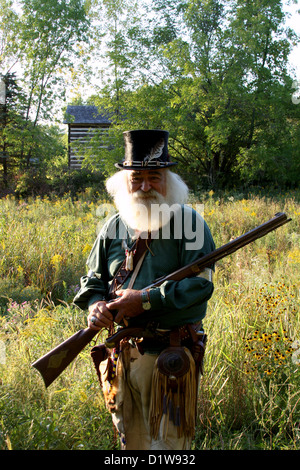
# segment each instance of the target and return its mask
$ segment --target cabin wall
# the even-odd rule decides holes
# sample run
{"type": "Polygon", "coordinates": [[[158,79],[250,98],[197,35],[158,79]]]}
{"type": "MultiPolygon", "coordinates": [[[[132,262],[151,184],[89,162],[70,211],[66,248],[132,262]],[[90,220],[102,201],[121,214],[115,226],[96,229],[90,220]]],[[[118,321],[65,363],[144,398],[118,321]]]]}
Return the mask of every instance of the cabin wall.
{"type": "MultiPolygon", "coordinates": [[[[93,135],[93,132],[96,130],[103,132],[103,134],[108,132],[109,126],[97,125],[71,124],[69,124],[68,140],[69,152],[69,169],[76,169],[80,170],[82,167],[82,162],[84,158],[84,153],[86,149],[91,148],[90,141],[93,135]],[[78,142],[81,148],[76,148],[78,142]]],[[[100,145],[99,148],[104,147],[100,145]]]]}

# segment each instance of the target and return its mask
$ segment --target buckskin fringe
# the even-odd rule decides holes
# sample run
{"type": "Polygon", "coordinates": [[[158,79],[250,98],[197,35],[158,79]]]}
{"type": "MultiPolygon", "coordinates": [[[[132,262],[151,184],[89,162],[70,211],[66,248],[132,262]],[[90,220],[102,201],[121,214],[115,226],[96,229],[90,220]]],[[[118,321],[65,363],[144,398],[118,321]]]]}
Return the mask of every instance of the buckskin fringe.
{"type": "Polygon", "coordinates": [[[184,348],[185,353],[189,356],[190,366],[188,372],[181,377],[171,378],[161,373],[158,369],[156,362],[153,374],[151,399],[149,416],[150,434],[152,438],[157,439],[161,424],[162,422],[162,438],[166,439],[168,431],[168,425],[170,421],[177,427],[177,434],[178,438],[183,436],[193,438],[195,433],[196,409],[197,386],[195,362],[189,350],[184,348]]]}

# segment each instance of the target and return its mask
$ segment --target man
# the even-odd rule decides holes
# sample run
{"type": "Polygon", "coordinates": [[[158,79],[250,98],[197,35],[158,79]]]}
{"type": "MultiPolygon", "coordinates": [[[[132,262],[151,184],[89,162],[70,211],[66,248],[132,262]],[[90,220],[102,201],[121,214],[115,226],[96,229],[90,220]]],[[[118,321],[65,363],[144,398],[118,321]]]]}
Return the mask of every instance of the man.
{"type": "Polygon", "coordinates": [[[89,273],[81,279],[81,289],[73,301],[83,309],[88,309],[88,327],[94,329],[108,328],[112,333],[114,325],[143,328],[143,337],[122,339],[120,345],[100,367],[102,382],[108,408],[112,413],[113,421],[120,434],[123,449],[130,450],[144,449],[171,450],[189,449],[195,426],[194,419],[196,402],[197,374],[194,361],[191,353],[196,331],[201,329],[201,322],[205,315],[207,303],[213,292],[213,286],[210,268],[195,276],[178,281],[169,280],[156,287],[146,289],[153,281],[195,261],[215,248],[211,234],[204,220],[192,209],[185,205],[188,195],[188,188],[179,176],[169,170],[176,163],[170,162],[168,152],[168,132],[157,130],[138,130],[124,132],[125,156],[123,162],[115,165],[121,170],[107,181],[107,190],[113,197],[119,212],[108,221],[97,238],[87,261],[89,273]],[[173,373],[167,377],[160,369],[166,369],[168,360],[173,373]],[[167,349],[170,345],[176,348],[167,349]],[[167,359],[163,359],[167,351],[167,359]]]}

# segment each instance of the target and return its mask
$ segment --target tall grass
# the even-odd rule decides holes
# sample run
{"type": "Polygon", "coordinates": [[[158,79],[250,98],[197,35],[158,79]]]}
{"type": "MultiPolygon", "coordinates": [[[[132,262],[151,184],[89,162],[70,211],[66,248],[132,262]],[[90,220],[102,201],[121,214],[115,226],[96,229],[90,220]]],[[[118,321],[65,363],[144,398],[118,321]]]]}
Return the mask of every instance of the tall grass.
{"type": "Polygon", "coordinates": [[[96,225],[99,221],[96,217],[96,204],[84,197],[79,200],[73,201],[68,195],[63,198],[55,198],[50,200],[48,197],[17,201],[12,197],[1,200],[0,211],[1,245],[0,264],[0,296],[11,295],[14,299],[20,301],[37,298],[42,298],[51,293],[53,299],[59,298],[63,300],[71,300],[78,281],[78,275],[83,272],[85,260],[90,250],[96,234],[96,225]]]}
{"type": "MultiPolygon", "coordinates": [[[[193,447],[199,449],[300,449],[299,366],[300,353],[299,278],[300,253],[299,242],[299,204],[293,195],[272,198],[229,195],[219,198],[209,192],[205,196],[191,198],[191,204],[204,203],[204,214],[218,246],[271,218],[276,212],[284,211],[294,220],[218,263],[215,275],[215,291],[205,321],[205,329],[209,337],[198,403],[198,425],[193,447]]],[[[113,449],[117,444],[103,401],[89,356],[88,347],[63,374],[46,390],[39,375],[29,364],[86,324],[85,314],[71,304],[80,276],[85,273],[85,260],[95,238],[97,225],[103,222],[97,215],[97,207],[105,201],[92,201],[87,192],[74,202],[68,195],[62,198],[40,198],[18,201],[11,197],[0,200],[0,290],[2,315],[0,322],[0,449],[113,449]]]]}

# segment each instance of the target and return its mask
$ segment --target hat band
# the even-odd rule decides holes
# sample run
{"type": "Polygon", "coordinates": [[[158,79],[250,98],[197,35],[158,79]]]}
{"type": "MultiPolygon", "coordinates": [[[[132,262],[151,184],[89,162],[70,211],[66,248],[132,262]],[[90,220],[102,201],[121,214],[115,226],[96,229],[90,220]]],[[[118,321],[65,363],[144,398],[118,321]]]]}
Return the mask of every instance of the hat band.
{"type": "Polygon", "coordinates": [[[159,161],[155,160],[157,161],[150,161],[152,162],[144,161],[125,161],[123,162],[123,166],[140,166],[144,167],[151,166],[164,166],[168,165],[169,162],[163,162],[159,161]]]}

